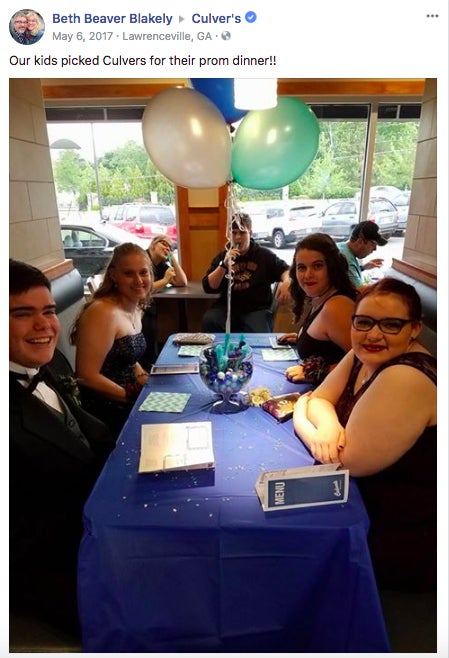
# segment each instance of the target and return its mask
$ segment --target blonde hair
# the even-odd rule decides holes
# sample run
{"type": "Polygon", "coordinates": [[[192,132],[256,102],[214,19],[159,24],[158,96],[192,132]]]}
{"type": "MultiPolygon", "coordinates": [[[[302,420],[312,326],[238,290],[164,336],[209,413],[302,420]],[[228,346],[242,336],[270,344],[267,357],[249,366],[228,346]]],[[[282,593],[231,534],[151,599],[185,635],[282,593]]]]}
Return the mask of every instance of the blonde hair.
{"type": "Polygon", "coordinates": [[[36,36],[40,31],[44,29],[44,24],[39,14],[35,13],[37,12],[30,11],[25,14],[26,18],[33,17],[35,18],[37,24],[35,28],[33,30],[29,30],[29,32],[32,36],[36,36]]]}
{"type": "MultiPolygon", "coordinates": [[[[80,320],[83,314],[90,305],[96,300],[108,297],[118,299],[119,293],[116,282],[113,277],[114,270],[119,266],[122,259],[130,255],[143,256],[147,261],[150,278],[153,279],[153,273],[151,260],[147,251],[138,245],[133,243],[124,243],[115,247],[112,257],[106,268],[103,280],[98,288],[93,294],[92,299],[83,306],[75,322],[70,335],[70,340],[72,344],[76,344],[76,336],[80,320]]],[[[151,289],[144,299],[139,302],[139,306],[144,310],[151,303],[151,289]]]]}

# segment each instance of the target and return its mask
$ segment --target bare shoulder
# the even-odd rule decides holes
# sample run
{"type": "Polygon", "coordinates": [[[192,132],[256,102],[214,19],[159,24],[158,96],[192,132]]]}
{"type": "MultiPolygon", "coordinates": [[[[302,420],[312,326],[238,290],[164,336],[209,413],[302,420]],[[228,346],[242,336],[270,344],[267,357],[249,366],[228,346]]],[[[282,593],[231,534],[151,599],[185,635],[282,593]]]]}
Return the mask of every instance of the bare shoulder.
{"type": "Polygon", "coordinates": [[[330,316],[334,316],[342,312],[352,313],[352,312],[355,307],[355,302],[347,296],[343,295],[337,295],[332,297],[331,297],[324,303],[323,312],[330,316]]]}
{"type": "Polygon", "coordinates": [[[121,309],[111,300],[107,298],[95,299],[87,308],[86,308],[81,317],[82,324],[88,324],[93,323],[100,324],[112,322],[120,316],[121,309]]]}

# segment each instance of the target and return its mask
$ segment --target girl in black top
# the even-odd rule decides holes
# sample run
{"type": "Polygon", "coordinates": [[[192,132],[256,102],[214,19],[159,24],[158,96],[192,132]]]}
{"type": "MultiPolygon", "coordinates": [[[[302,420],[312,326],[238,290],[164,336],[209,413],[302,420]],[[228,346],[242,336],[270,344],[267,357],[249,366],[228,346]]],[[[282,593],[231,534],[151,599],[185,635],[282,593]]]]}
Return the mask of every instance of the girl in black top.
{"type": "Polygon", "coordinates": [[[337,248],[335,243],[328,235],[317,233],[302,239],[296,246],[293,263],[290,269],[290,293],[294,303],[293,310],[296,321],[303,319],[299,334],[286,334],[280,337],[279,342],[291,343],[295,342],[302,363],[288,368],[285,372],[286,376],[293,381],[310,381],[316,383],[327,374],[331,366],[339,362],[350,348],[350,325],[357,291],[349,279],[347,261],[337,248]]]}

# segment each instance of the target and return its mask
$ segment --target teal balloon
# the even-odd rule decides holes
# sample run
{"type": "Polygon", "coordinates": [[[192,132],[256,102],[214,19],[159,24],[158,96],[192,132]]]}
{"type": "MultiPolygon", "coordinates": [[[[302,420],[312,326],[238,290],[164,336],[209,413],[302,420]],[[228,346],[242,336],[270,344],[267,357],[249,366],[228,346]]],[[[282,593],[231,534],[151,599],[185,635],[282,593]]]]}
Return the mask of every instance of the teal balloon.
{"type": "Polygon", "coordinates": [[[314,113],[307,105],[297,98],[280,96],[275,109],[250,111],[242,120],[235,134],[232,151],[232,175],[234,180],[243,187],[262,190],[280,188],[296,180],[305,172],[316,156],[319,144],[319,123],[314,113]]]}

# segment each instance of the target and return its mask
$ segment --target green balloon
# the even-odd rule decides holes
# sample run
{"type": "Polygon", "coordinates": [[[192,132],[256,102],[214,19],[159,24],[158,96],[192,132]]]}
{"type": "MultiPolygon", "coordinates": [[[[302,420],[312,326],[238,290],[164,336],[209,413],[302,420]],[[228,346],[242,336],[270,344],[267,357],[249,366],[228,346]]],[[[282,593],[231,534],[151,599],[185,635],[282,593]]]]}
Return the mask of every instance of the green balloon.
{"type": "Polygon", "coordinates": [[[297,98],[281,96],[275,109],[250,111],[242,120],[236,131],[232,151],[232,175],[234,180],[243,187],[262,190],[280,188],[299,178],[307,169],[316,156],[319,143],[319,123],[313,111],[304,103],[297,98]]]}

